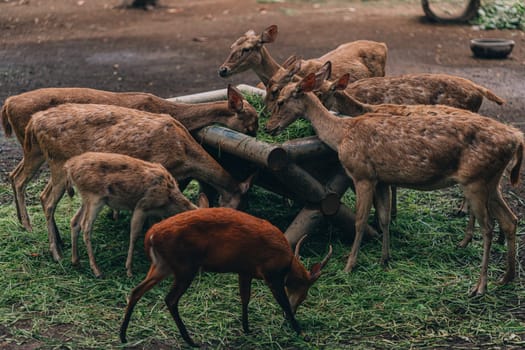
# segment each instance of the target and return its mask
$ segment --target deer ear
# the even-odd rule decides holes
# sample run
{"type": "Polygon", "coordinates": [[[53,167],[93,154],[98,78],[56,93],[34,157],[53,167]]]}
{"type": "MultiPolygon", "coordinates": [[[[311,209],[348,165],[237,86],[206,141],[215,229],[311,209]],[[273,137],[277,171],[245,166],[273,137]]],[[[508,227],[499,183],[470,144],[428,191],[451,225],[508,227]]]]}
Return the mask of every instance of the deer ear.
{"type": "Polygon", "coordinates": [[[299,82],[296,87],[296,91],[297,93],[304,92],[310,92],[315,90],[316,86],[316,77],[315,73],[310,73],[299,82]]]}
{"type": "Polygon", "coordinates": [[[232,85],[228,84],[227,92],[228,100],[228,108],[236,112],[240,112],[243,111],[243,106],[244,100],[242,95],[239,90],[232,85]]]}
{"type": "Polygon", "coordinates": [[[250,188],[254,180],[258,173],[258,171],[257,171],[252,174],[245,180],[240,184],[240,186],[242,194],[245,194],[250,188]]]}
{"type": "Polygon", "coordinates": [[[203,192],[199,193],[198,202],[198,207],[201,208],[209,208],[209,202],[208,198],[205,193],[201,193],[203,192]]]}
{"type": "Polygon", "coordinates": [[[322,268],[320,263],[315,263],[310,269],[310,283],[312,283],[314,282],[320,277],[322,268]]]}
{"type": "Polygon", "coordinates": [[[292,55],[286,59],[282,64],[282,68],[287,69],[291,66],[295,64],[298,60],[299,59],[298,56],[294,55],[292,55]]]}
{"type": "Polygon", "coordinates": [[[338,79],[337,80],[335,84],[335,90],[345,90],[348,85],[350,78],[350,74],[348,73],[346,73],[338,79]]]}
{"type": "Polygon", "coordinates": [[[276,38],[278,33],[278,29],[277,25],[272,25],[268,27],[261,33],[259,41],[261,43],[273,43],[276,38]]]}

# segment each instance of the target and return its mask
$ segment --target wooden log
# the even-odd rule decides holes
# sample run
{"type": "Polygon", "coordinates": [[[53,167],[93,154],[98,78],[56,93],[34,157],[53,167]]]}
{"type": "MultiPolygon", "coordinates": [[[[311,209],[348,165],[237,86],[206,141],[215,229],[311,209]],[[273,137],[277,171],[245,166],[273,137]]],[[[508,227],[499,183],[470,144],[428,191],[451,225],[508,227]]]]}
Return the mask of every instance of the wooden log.
{"type": "Polygon", "coordinates": [[[263,167],[266,167],[272,170],[279,170],[285,167],[288,163],[288,157],[286,151],[278,145],[273,145],[260,141],[253,137],[232,130],[221,126],[212,125],[199,130],[196,134],[198,141],[218,149],[232,154],[239,157],[253,162],[263,167]]]}
{"type": "Polygon", "coordinates": [[[287,151],[290,160],[296,161],[300,161],[308,159],[315,157],[323,157],[331,155],[335,155],[335,152],[331,149],[316,136],[312,136],[308,137],[303,138],[290,140],[282,143],[282,148],[287,151]]]}
{"type": "Polygon", "coordinates": [[[312,232],[314,228],[320,224],[324,217],[322,213],[317,209],[304,207],[298,214],[294,219],[285,232],[285,236],[289,243],[292,245],[296,244],[299,239],[304,235],[312,232]]]}
{"type": "Polygon", "coordinates": [[[336,213],[340,204],[339,196],[335,193],[326,191],[325,187],[309,173],[295,163],[291,163],[286,167],[281,169],[276,175],[283,183],[287,184],[288,188],[295,193],[296,197],[309,203],[318,205],[320,210],[326,215],[332,215],[336,213]]]}
{"type": "MultiPolygon", "coordinates": [[[[335,224],[343,228],[345,232],[347,232],[354,237],[355,233],[355,215],[353,211],[345,205],[343,203],[339,208],[338,212],[334,215],[327,217],[335,224]]],[[[367,224],[365,227],[365,235],[372,237],[377,237],[379,234],[374,228],[367,224]]]]}

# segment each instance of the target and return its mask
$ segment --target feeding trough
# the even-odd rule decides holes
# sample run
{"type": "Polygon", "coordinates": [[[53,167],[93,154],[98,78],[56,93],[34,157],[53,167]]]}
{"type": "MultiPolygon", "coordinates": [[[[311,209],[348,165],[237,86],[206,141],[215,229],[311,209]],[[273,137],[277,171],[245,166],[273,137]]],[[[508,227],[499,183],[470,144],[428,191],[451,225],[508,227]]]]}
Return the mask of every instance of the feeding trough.
{"type": "MultiPolygon", "coordinates": [[[[282,143],[268,143],[219,125],[212,125],[199,130],[194,136],[234,177],[237,172],[249,172],[256,168],[258,175],[253,184],[303,204],[302,208],[285,232],[286,237],[291,244],[296,243],[301,236],[313,230],[326,217],[346,231],[354,232],[355,222],[355,215],[340,199],[352,183],[340,165],[335,152],[314,136],[290,140],[282,143]]],[[[201,103],[226,99],[227,89],[220,89],[196,94],[170,98],[169,101],[187,103],[201,103]]],[[[248,85],[241,84],[236,87],[242,92],[264,96],[265,91],[248,85]]],[[[372,227],[367,226],[364,234],[373,235],[378,234],[372,227]]]]}

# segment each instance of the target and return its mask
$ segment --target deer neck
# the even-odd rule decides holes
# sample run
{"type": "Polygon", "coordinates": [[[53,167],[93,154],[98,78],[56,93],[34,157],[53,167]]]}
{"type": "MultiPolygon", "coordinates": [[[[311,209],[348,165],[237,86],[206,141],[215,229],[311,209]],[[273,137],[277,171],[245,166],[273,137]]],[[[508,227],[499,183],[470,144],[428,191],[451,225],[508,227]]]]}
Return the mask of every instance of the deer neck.
{"type": "Polygon", "coordinates": [[[307,93],[304,100],[306,109],[305,111],[306,115],[305,118],[310,121],[319,139],[328,145],[332,149],[337,151],[338,147],[342,140],[346,129],[345,124],[345,119],[337,117],[330,113],[313,93],[307,93]]]}
{"type": "Polygon", "coordinates": [[[290,270],[287,276],[285,281],[285,285],[289,288],[296,288],[299,286],[303,285],[309,281],[309,273],[306,269],[295,256],[291,259],[290,270]]]}
{"type": "Polygon", "coordinates": [[[335,97],[337,109],[339,113],[349,116],[354,116],[363,114],[368,112],[372,112],[372,111],[369,105],[362,103],[354,98],[354,97],[345,92],[336,93],[334,97],[335,97]]]}
{"type": "Polygon", "coordinates": [[[260,51],[261,57],[261,64],[253,68],[258,77],[266,87],[272,76],[280,69],[280,65],[275,61],[269,53],[265,46],[262,46],[260,51]]]}
{"type": "Polygon", "coordinates": [[[222,124],[234,115],[228,107],[228,101],[217,101],[219,102],[199,103],[194,104],[178,103],[171,103],[168,113],[180,122],[190,131],[196,130],[213,123],[222,123],[222,124]]]}

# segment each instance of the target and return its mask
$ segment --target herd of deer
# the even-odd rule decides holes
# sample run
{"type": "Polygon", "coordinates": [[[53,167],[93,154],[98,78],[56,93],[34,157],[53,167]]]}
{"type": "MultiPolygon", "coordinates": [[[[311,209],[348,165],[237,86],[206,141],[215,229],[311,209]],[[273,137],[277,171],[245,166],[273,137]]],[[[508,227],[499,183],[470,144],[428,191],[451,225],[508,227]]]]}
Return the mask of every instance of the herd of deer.
{"type": "MultiPolygon", "coordinates": [[[[166,298],[166,303],[185,341],[196,347],[178,313],[178,302],[199,270],[238,273],[242,308],[242,327],[248,332],[247,312],[252,278],[264,279],[295,330],[301,335],[301,328],[293,315],[333,253],[331,248],[323,261],[307,271],[298,259],[302,239],[297,243],[294,254],[281,231],[268,222],[235,209],[251,184],[252,176],[239,183],[197,143],[190,133],[206,125],[220,123],[237,131],[254,135],[258,128],[258,113],[233,86],[228,86],[228,101],[196,104],[174,103],[147,93],[119,93],[82,88],[45,88],[9,97],[3,105],[1,116],[6,137],[15,134],[23,148],[23,159],[10,174],[19,222],[28,230],[32,228],[25,204],[25,188],[45,161],[50,168],[50,179],[40,196],[46,220],[51,254],[56,261],[62,258],[62,242],[54,217],[57,204],[66,191],[72,196],[76,187],[82,198],[81,207],[71,220],[72,264],[78,264],[77,239],[82,230],[92,270],[97,277],[103,275],[95,261],[90,241],[93,224],[102,207],[132,211],[129,248],[126,263],[127,274],[131,276],[133,246],[148,217],[170,217],[150,227],[145,236],[145,247],[151,263],[147,276],[131,293],[120,332],[121,341],[126,342],[126,331],[134,306],[144,293],[169,275],[175,275],[175,283],[166,298]],[[219,208],[209,208],[205,196],[200,196],[198,208],[182,194],[177,182],[193,178],[214,187],[220,195],[219,208]]],[[[507,269],[500,283],[512,282],[516,272],[516,218],[502,197],[500,183],[505,170],[509,167],[511,184],[517,184],[523,155],[524,137],[519,130],[476,113],[484,97],[499,104],[505,102],[487,89],[465,79],[445,74],[413,74],[385,78],[387,47],[382,43],[361,40],[344,44],[317,59],[303,60],[292,55],[281,67],[271,56],[265,45],[277,39],[278,27],[273,24],[258,35],[250,30],[233,43],[230,55],[218,71],[221,78],[252,69],[266,87],[265,103],[271,115],[265,127],[269,133],[279,133],[298,117],[308,118],[321,140],[338,153],[339,160],[356,188],[356,207],[355,238],[345,269],[348,273],[356,264],[359,247],[372,204],[376,209],[382,238],[382,264],[389,260],[389,224],[392,210],[391,189],[395,186],[424,190],[431,190],[459,184],[472,214],[461,246],[466,246],[472,238],[474,219],[478,220],[483,236],[483,255],[480,278],[471,291],[472,296],[486,293],[487,271],[495,219],[507,242],[507,269]],[[354,118],[336,116],[328,110],[335,111],[354,118]]]]}

